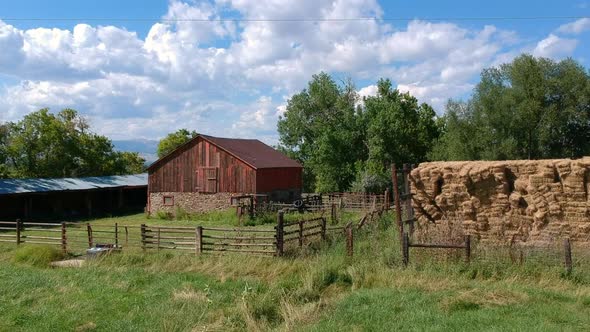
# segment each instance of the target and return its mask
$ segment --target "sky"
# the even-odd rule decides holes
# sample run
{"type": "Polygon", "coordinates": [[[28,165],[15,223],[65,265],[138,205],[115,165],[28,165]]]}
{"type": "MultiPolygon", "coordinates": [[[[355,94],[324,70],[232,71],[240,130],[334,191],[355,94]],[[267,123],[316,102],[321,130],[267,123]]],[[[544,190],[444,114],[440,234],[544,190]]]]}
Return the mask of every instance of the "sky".
{"type": "Polygon", "coordinates": [[[328,72],[339,82],[352,77],[360,96],[373,95],[378,78],[390,78],[400,91],[409,92],[442,114],[448,98],[465,99],[469,97],[482,69],[508,62],[523,52],[559,60],[570,56],[588,68],[590,64],[590,1],[504,1],[448,1],[306,0],[290,1],[272,0],[150,1],[128,0],[52,0],[0,1],[0,122],[18,120],[28,113],[46,107],[54,111],[66,108],[75,108],[90,121],[93,130],[114,140],[159,139],[180,128],[223,137],[258,138],[270,144],[277,143],[276,121],[284,112],[289,98],[303,89],[314,73],[328,72]],[[334,20],[364,17],[377,18],[372,20],[334,20]]]}

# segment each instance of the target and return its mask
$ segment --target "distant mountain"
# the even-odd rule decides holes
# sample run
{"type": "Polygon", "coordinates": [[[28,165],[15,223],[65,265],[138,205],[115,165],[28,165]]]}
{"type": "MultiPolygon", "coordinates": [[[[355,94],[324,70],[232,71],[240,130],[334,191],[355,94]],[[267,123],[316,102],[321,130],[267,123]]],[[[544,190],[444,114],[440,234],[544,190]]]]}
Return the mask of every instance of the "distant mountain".
{"type": "Polygon", "coordinates": [[[158,159],[157,154],[157,150],[158,140],[136,139],[133,140],[112,140],[113,144],[116,150],[121,151],[135,152],[139,153],[141,157],[143,157],[148,165],[152,163],[158,159]]]}

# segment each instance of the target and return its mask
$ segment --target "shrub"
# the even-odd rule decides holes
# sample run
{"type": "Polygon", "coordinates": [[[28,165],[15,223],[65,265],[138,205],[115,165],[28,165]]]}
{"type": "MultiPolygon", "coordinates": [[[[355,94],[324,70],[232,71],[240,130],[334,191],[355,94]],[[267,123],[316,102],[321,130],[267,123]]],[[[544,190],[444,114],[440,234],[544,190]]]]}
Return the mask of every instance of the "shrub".
{"type": "Polygon", "coordinates": [[[177,206],[175,216],[176,220],[189,220],[191,219],[191,215],[185,210],[182,208],[177,206]]]}
{"type": "Polygon", "coordinates": [[[59,260],[65,257],[65,254],[58,249],[58,248],[47,245],[26,245],[17,249],[14,256],[13,261],[18,263],[22,263],[29,264],[34,266],[43,267],[47,267],[51,262],[59,260]]]}
{"type": "Polygon", "coordinates": [[[158,219],[167,220],[172,220],[173,218],[172,214],[169,212],[161,210],[159,210],[156,212],[156,216],[158,219]]]}

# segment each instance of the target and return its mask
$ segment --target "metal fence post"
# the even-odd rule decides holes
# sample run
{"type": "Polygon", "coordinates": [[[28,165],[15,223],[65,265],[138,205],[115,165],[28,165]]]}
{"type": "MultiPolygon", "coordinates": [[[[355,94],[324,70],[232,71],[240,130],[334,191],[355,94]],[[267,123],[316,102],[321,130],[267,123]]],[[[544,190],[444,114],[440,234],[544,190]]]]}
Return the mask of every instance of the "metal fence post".
{"type": "Polygon", "coordinates": [[[573,268],[572,263],[572,256],[570,239],[569,238],[564,240],[564,249],[565,259],[565,263],[566,273],[571,274],[573,268]]]}
{"type": "Polygon", "coordinates": [[[403,228],[402,217],[401,207],[400,196],[399,188],[398,177],[396,166],[395,164],[392,164],[392,175],[393,185],[394,197],[394,201],[396,212],[396,217],[399,229],[400,229],[400,236],[401,238],[403,228]]]}
{"type": "Polygon", "coordinates": [[[284,249],[283,246],[283,235],[284,215],[284,211],[280,210],[279,212],[278,210],[277,222],[277,226],[275,226],[276,232],[275,239],[276,237],[276,255],[279,256],[283,256],[284,249]]]}
{"type": "Polygon", "coordinates": [[[403,262],[404,266],[407,266],[409,263],[409,237],[408,233],[404,233],[403,236],[402,246],[403,248],[402,253],[403,251],[403,262]]]}

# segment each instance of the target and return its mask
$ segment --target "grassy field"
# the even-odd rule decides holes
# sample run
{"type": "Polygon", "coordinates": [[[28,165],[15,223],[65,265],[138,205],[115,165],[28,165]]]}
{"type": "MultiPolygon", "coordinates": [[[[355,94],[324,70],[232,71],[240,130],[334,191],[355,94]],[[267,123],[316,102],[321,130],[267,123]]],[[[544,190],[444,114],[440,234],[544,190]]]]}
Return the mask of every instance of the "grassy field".
{"type": "MultiPolygon", "coordinates": [[[[128,251],[91,261],[79,268],[49,268],[42,259],[32,262],[22,250],[6,244],[0,248],[0,331],[145,331],[149,330],[184,331],[259,330],[330,331],[455,330],[573,331],[586,330],[590,324],[590,269],[586,266],[576,266],[572,275],[565,275],[561,266],[530,262],[520,265],[503,264],[476,260],[469,265],[457,261],[418,260],[406,269],[401,266],[397,236],[390,216],[385,216],[373,230],[356,234],[354,258],[346,257],[343,240],[337,237],[325,244],[313,244],[296,256],[281,258],[234,255],[196,255],[171,252],[154,252],[128,251]]],[[[136,216],[97,220],[92,223],[109,225],[116,221],[121,224],[149,223],[161,224],[165,221],[136,216]]],[[[202,216],[199,220],[217,223],[217,219],[231,218],[230,211],[220,215],[202,216]]],[[[194,224],[193,220],[167,222],[178,224],[194,224]]],[[[41,246],[37,252],[50,250],[41,246]]]]}

